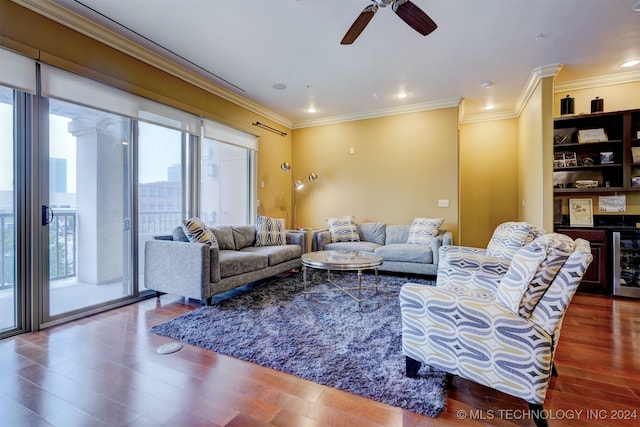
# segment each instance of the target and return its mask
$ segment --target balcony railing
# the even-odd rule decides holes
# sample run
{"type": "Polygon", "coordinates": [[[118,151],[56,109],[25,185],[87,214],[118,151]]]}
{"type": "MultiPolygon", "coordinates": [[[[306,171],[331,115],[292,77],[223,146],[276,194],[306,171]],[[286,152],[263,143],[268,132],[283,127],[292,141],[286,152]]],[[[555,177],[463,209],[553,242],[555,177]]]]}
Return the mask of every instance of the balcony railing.
{"type": "MultiPolygon", "coordinates": [[[[49,225],[49,266],[50,281],[76,277],[76,257],[77,245],[76,212],[71,210],[56,210],[53,220],[49,225]]],[[[0,262],[0,289],[9,288],[15,286],[15,230],[14,217],[12,213],[0,213],[0,254],[2,258],[0,262]]],[[[140,236],[171,232],[176,225],[181,224],[182,216],[180,212],[145,212],[138,215],[138,231],[140,236]]]]}

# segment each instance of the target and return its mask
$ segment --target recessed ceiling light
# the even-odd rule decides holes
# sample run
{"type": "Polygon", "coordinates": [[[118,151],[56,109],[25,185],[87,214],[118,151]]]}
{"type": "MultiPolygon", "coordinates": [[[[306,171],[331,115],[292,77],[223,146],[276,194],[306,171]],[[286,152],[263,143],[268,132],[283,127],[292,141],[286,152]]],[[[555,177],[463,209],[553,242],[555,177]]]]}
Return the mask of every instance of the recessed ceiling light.
{"type": "Polygon", "coordinates": [[[396,97],[399,99],[404,99],[408,97],[408,93],[404,92],[401,92],[396,95],[396,97]]]}
{"type": "Polygon", "coordinates": [[[492,87],[496,84],[490,81],[486,81],[481,84],[481,87],[487,89],[492,87]]]}
{"type": "Polygon", "coordinates": [[[640,59],[633,59],[635,60],[630,60],[623,63],[618,66],[621,68],[627,68],[635,66],[639,64],[640,64],[640,59]]]}
{"type": "Polygon", "coordinates": [[[495,105],[491,104],[489,104],[485,106],[484,109],[487,110],[493,110],[495,107],[495,105]]]}
{"type": "Polygon", "coordinates": [[[314,107],[309,107],[307,110],[308,113],[313,113],[317,112],[316,108],[314,107]]]}
{"type": "Polygon", "coordinates": [[[281,83],[277,83],[272,86],[272,87],[277,90],[283,90],[287,88],[287,86],[285,84],[281,83]]]}
{"type": "Polygon", "coordinates": [[[632,10],[633,9],[635,11],[640,11],[640,1],[637,1],[633,6],[632,10]]]}

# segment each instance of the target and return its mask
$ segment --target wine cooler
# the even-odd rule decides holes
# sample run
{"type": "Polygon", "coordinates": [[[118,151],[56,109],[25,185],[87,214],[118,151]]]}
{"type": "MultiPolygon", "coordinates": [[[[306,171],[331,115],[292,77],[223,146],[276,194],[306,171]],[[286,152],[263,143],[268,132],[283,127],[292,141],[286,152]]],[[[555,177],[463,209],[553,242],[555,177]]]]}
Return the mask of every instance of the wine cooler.
{"type": "Polygon", "coordinates": [[[613,294],[621,296],[640,298],[640,230],[625,230],[612,232],[613,240],[613,277],[614,281],[613,286],[613,294]]]}

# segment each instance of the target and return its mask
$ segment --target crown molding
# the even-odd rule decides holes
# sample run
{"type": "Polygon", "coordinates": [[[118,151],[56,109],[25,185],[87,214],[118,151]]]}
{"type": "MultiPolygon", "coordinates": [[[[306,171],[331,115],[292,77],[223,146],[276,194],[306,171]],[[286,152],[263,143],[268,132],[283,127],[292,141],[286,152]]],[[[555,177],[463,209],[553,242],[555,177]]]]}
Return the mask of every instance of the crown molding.
{"type": "Polygon", "coordinates": [[[441,109],[446,108],[459,107],[461,102],[462,98],[452,98],[443,100],[431,102],[381,109],[330,117],[302,121],[294,123],[292,129],[297,129],[322,125],[335,124],[345,122],[369,119],[424,111],[441,109]]]}
{"type": "Polygon", "coordinates": [[[612,85],[631,83],[640,81],[640,71],[629,71],[629,72],[607,75],[590,78],[580,79],[557,83],[554,84],[554,92],[561,92],[587,89],[612,85]]]}
{"type": "Polygon", "coordinates": [[[258,104],[222,87],[186,68],[165,58],[160,55],[129,40],[49,0],[11,0],[15,3],[49,19],[117,50],[200,88],[210,93],[282,125],[288,128],[292,127],[292,122],[284,117],[263,107],[258,104]]]}

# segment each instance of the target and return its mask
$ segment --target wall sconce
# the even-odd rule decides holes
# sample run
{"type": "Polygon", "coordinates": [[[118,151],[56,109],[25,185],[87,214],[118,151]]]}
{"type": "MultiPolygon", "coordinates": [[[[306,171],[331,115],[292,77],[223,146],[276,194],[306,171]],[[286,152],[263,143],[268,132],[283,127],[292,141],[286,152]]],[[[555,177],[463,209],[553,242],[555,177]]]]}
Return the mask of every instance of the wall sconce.
{"type": "Polygon", "coordinates": [[[296,193],[302,189],[305,185],[305,180],[312,182],[319,179],[318,175],[312,171],[300,179],[294,179],[292,167],[290,163],[285,161],[280,166],[282,171],[287,172],[291,172],[292,192],[292,225],[293,229],[297,229],[296,210],[297,212],[297,200],[296,193]]]}

